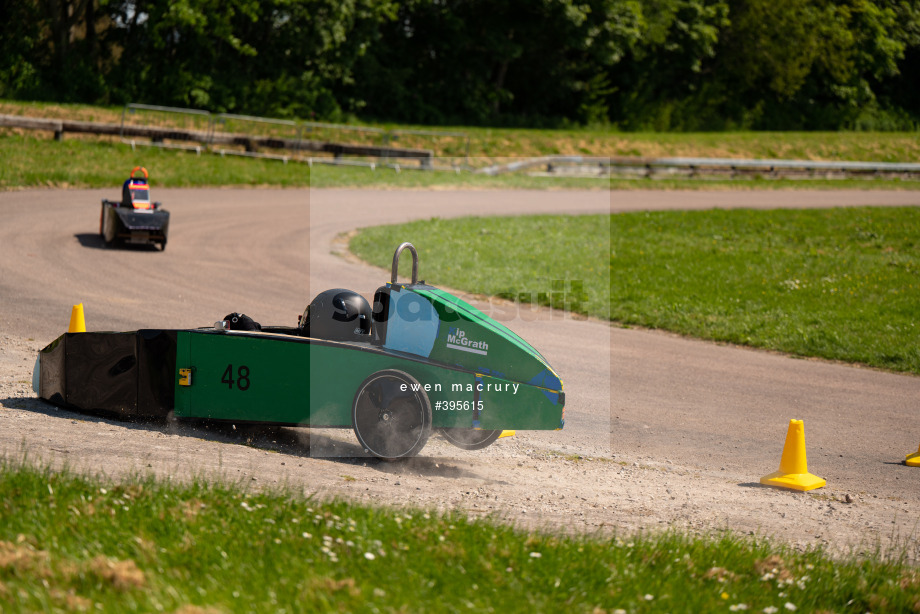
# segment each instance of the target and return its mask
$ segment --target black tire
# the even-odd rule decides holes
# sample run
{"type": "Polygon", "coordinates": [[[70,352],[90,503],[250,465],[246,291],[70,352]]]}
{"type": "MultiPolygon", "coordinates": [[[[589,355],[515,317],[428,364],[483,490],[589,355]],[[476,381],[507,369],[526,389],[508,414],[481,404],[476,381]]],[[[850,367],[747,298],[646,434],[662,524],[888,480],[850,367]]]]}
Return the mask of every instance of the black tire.
{"type": "Polygon", "coordinates": [[[166,247],[167,241],[166,239],[162,239],[164,240],[160,241],[160,251],[165,251],[166,247]]]}
{"type": "Polygon", "coordinates": [[[396,370],[383,370],[375,373],[364,380],[355,394],[352,411],[353,428],[359,442],[366,451],[382,459],[393,460],[416,456],[425,445],[431,434],[432,413],[429,399],[417,380],[407,373],[396,370]],[[400,390],[405,385],[406,391],[400,390]]]}
{"type": "Polygon", "coordinates": [[[105,247],[110,248],[115,247],[117,243],[117,237],[113,236],[110,240],[106,236],[106,210],[107,206],[103,203],[100,218],[100,233],[105,247]]]}
{"type": "Polygon", "coordinates": [[[466,450],[479,450],[487,447],[496,441],[501,436],[502,430],[480,430],[469,428],[446,428],[439,431],[448,442],[457,447],[466,450]]]}

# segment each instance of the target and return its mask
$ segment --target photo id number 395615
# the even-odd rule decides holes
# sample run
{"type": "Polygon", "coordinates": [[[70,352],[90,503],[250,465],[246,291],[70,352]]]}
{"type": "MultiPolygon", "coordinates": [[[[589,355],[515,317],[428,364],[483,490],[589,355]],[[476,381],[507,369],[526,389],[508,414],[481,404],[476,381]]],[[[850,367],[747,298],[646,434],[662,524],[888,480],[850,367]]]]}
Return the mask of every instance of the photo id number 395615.
{"type": "Polygon", "coordinates": [[[483,410],[483,401],[435,401],[435,411],[460,411],[483,410]]]}

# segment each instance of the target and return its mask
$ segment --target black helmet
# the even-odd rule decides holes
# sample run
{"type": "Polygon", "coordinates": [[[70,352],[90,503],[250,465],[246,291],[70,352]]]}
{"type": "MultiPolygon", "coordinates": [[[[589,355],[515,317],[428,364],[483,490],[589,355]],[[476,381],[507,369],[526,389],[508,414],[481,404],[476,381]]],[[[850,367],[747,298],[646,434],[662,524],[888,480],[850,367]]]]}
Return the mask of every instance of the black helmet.
{"type": "Polygon", "coordinates": [[[358,293],[344,289],[332,289],[321,293],[314,298],[301,321],[301,326],[308,326],[308,335],[314,338],[342,341],[370,341],[372,310],[367,300],[358,293]]]}

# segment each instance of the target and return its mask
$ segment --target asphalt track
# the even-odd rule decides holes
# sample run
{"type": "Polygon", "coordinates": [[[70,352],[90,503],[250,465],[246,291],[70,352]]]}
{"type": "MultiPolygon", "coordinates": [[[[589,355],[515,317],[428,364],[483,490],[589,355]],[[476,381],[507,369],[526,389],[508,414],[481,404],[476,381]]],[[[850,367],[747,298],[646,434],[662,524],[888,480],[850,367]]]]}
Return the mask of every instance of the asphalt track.
{"type": "MultiPolygon", "coordinates": [[[[0,329],[6,335],[50,341],[66,329],[72,304],[83,302],[89,330],[204,327],[232,311],[241,311],[266,324],[292,324],[314,294],[331,287],[347,287],[367,295],[389,278],[389,273],[344,258],[341,234],[360,227],[431,217],[563,212],[572,214],[661,209],[749,208],[920,205],[920,192],[839,191],[687,192],[645,191],[469,191],[178,189],[153,192],[173,214],[168,249],[162,253],[153,248],[104,249],[98,234],[99,202],[118,190],[35,190],[0,193],[0,329]]],[[[569,451],[654,459],[750,476],[751,483],[777,468],[789,418],[805,419],[809,470],[850,491],[915,500],[920,493],[920,471],[899,464],[920,442],[920,378],[691,340],[664,333],[612,327],[548,312],[503,311],[505,323],[538,348],[563,377],[567,393],[567,424],[562,432],[527,434],[536,440],[569,451]]],[[[421,276],[425,278],[425,253],[421,255],[421,276]]]]}

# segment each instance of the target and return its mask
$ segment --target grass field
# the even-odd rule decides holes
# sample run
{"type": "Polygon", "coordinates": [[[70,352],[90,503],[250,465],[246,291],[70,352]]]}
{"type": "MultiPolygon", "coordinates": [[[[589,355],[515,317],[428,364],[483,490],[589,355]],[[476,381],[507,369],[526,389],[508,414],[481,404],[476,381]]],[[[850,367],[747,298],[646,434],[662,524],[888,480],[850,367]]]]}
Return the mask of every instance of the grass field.
{"type": "Polygon", "coordinates": [[[813,356],[920,374],[920,210],[913,208],[844,208],[821,210],[646,212],[607,216],[436,219],[362,230],[350,243],[353,251],[367,261],[386,268],[392,255],[379,247],[409,240],[425,255],[425,278],[439,285],[526,302],[533,301],[634,325],[669,330],[696,337],[772,349],[803,356],[813,356]]]}
{"type": "Polygon", "coordinates": [[[818,551],[797,554],[766,542],[733,538],[693,539],[671,533],[640,537],[576,537],[524,532],[493,522],[418,510],[390,510],[316,500],[292,492],[250,492],[238,485],[197,482],[184,486],[141,478],[116,483],[0,461],[0,603],[4,612],[70,611],[221,612],[672,612],[752,611],[770,614],[797,611],[908,612],[920,602],[920,573],[896,560],[834,561],[818,551]]]}

